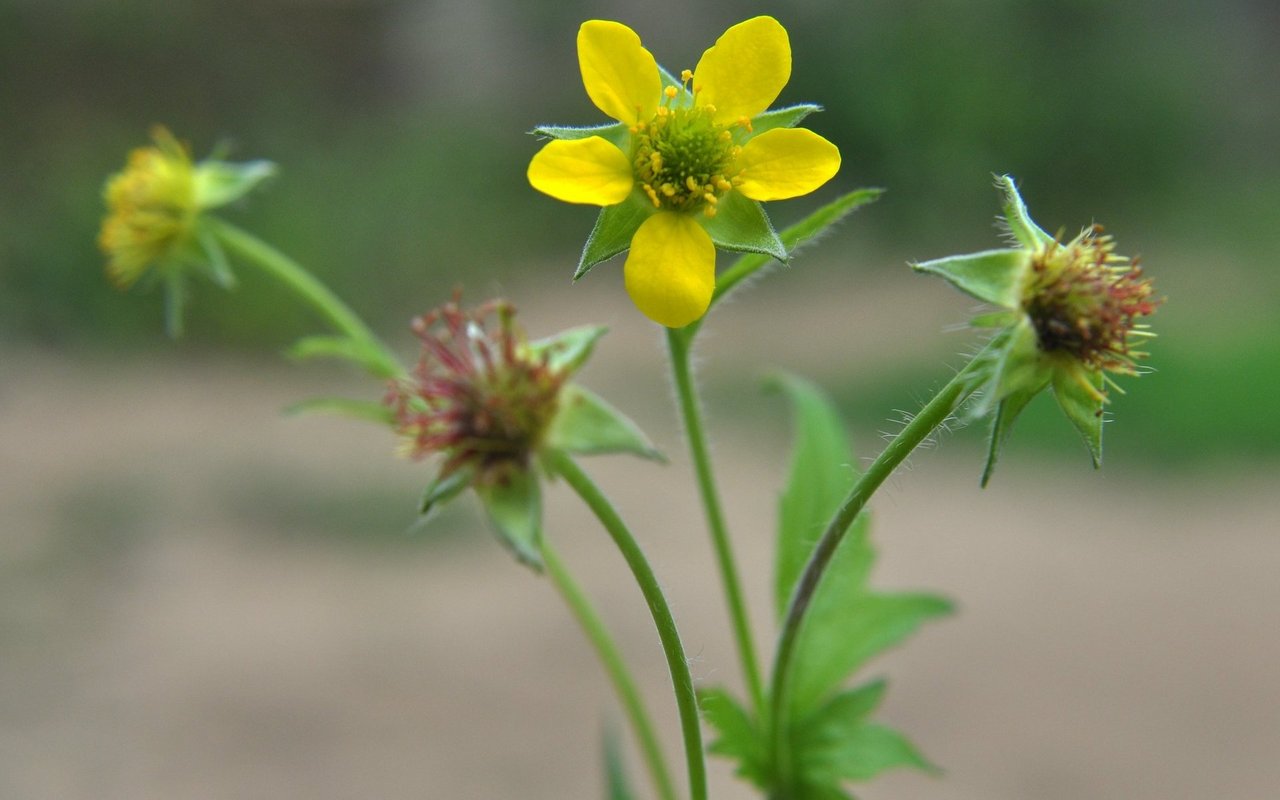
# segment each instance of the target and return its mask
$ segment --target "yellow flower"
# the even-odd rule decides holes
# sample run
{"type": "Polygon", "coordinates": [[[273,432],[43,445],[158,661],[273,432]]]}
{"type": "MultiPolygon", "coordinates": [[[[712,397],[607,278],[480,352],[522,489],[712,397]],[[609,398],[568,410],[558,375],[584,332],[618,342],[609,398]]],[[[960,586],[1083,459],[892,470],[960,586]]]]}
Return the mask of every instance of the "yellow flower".
{"type": "Polygon", "coordinates": [[[236,201],[274,173],[274,165],[265,161],[233,163],[210,159],[193,164],[188,148],[163,126],[156,126],[151,133],[154,144],[131,151],[124,169],[109,179],[103,191],[107,210],[97,242],[107,258],[107,275],[118,288],[129,288],[154,265],[172,279],[178,278],[181,266],[198,266],[207,272],[224,287],[233,281],[218,243],[201,228],[202,212],[236,201]]]}
{"type": "MultiPolygon", "coordinates": [[[[708,308],[715,286],[715,247],[777,253],[744,243],[743,236],[709,234],[719,210],[732,203],[788,199],[812,192],[833,177],[841,162],[836,146],[809,130],[789,128],[814,106],[783,119],[765,113],[790,78],[791,54],[787,31],[773,18],[760,15],[731,27],[705,52],[693,71],[684,70],[678,82],[665,76],[636,33],[618,22],[591,20],[582,25],[577,40],[580,69],[588,96],[601,111],[621,124],[619,136],[610,127],[593,136],[578,131],[548,143],[531,161],[527,177],[534,188],[562,201],[611,208],[629,202],[639,208],[624,269],[626,287],[637,307],[651,319],[669,327],[682,327],[700,318],[708,308]]],[[[759,207],[736,215],[738,232],[756,226],[777,240],[759,207]]]]}
{"type": "Polygon", "coordinates": [[[148,267],[179,251],[189,240],[197,211],[194,166],[185,147],[166,128],[158,127],[151,131],[155,146],[137,148],[131,152],[125,169],[109,180],[103,193],[109,212],[103,223],[98,242],[108,259],[106,270],[109,277],[119,288],[127,288],[137,281],[148,267]]]}

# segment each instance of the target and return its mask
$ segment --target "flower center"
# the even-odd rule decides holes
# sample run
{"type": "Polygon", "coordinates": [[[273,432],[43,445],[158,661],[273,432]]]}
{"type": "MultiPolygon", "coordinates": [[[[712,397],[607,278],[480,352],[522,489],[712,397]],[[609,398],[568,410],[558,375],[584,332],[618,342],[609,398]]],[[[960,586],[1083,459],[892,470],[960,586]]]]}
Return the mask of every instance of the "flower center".
{"type": "Polygon", "coordinates": [[[512,470],[524,469],[555,413],[565,376],[551,369],[544,358],[531,356],[513,319],[514,309],[502,302],[489,303],[471,312],[461,310],[456,301],[415,320],[414,327],[423,342],[423,356],[411,379],[394,387],[387,398],[408,451],[417,458],[438,452],[445,456],[442,475],[464,468],[474,469],[479,483],[495,483],[506,479],[512,470]],[[485,330],[485,317],[496,315],[499,325],[496,331],[485,330]]]}
{"type": "Polygon", "coordinates": [[[1040,350],[1045,353],[1060,353],[1081,361],[1090,368],[1129,373],[1135,372],[1134,360],[1146,354],[1132,350],[1132,339],[1150,335],[1137,318],[1152,314],[1160,301],[1153,297],[1153,287],[1135,260],[1114,254],[1114,240],[1095,225],[1083,231],[1069,243],[1052,242],[1033,256],[1030,277],[1024,292],[1023,307],[1036,331],[1040,350]]]}
{"type": "MultiPolygon", "coordinates": [[[[702,209],[707,216],[714,216],[719,198],[734,187],[735,166],[741,147],[734,142],[733,128],[744,123],[740,122],[727,126],[713,122],[714,107],[691,104],[689,92],[669,85],[664,92],[664,101],[651,121],[633,126],[633,167],[637,182],[655,207],[679,211],[694,211],[702,209]]],[[[687,86],[692,74],[686,70],[682,76],[687,86]]]]}

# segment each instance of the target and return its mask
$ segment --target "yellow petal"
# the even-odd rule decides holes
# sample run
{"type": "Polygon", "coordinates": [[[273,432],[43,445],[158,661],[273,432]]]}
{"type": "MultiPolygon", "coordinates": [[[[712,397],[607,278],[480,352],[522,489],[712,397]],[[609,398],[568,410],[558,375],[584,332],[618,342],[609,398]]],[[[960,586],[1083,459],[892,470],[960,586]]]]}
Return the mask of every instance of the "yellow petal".
{"type": "Polygon", "coordinates": [[[545,145],[532,159],[527,171],[528,179],[533,188],[564,202],[607,206],[622,202],[630,194],[633,184],[632,167],[629,159],[618,147],[599,136],[575,140],[554,140],[545,145]]]}
{"type": "Polygon", "coordinates": [[[767,131],[751,139],[743,146],[737,165],[741,170],[737,188],[748,198],[759,201],[779,200],[797,197],[814,191],[835,175],[842,161],[838,148],[826,139],[806,129],[777,128],[767,131]]]}
{"type": "Polygon", "coordinates": [[[610,21],[592,20],[581,25],[577,39],[579,63],[585,89],[593,103],[609,117],[630,125],[652,118],[656,110],[662,89],[657,63],[651,53],[642,46],[639,36],[624,24],[610,21]]]}
{"type": "Polygon", "coordinates": [[[647,219],[635,233],[624,268],[625,286],[634,303],[649,319],[671,328],[682,327],[700,318],[707,311],[715,286],[715,249],[710,237],[692,216],[670,212],[660,212],[647,219]]]}
{"type": "Polygon", "coordinates": [[[743,117],[752,118],[766,110],[789,80],[791,69],[791,52],[787,32],[777,20],[767,16],[759,16],[730,27],[703,55],[694,71],[693,84],[698,105],[715,106],[714,121],[721,124],[729,124],[743,117]]]}

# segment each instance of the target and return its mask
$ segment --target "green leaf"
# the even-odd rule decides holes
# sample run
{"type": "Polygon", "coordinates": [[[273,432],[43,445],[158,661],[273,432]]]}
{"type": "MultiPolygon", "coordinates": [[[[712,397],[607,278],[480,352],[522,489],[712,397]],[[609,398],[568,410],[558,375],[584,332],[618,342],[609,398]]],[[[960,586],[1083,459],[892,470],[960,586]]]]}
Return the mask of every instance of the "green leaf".
{"type": "Polygon", "coordinates": [[[530,343],[529,348],[535,356],[547,358],[547,363],[553,372],[571,374],[577,371],[591,355],[597,341],[609,330],[605,326],[579,326],[559,333],[550,337],[530,343]]]}
{"type": "Polygon", "coordinates": [[[705,220],[704,227],[717,247],[725,250],[753,253],[770,256],[784,263],[788,257],[786,248],[771,224],[760,203],[749,199],[735,190],[724,195],[717,206],[715,216],[705,220]]]}
{"type": "Polygon", "coordinates": [[[792,708],[798,717],[813,708],[827,694],[874,656],[896,645],[915,632],[923,621],[951,612],[950,601],[933,595],[913,593],[882,594],[869,592],[856,573],[865,573],[873,556],[864,538],[850,534],[840,546],[823,582],[816,593],[797,646],[792,708]],[[841,561],[842,549],[850,552],[846,557],[855,571],[845,575],[841,561]]]}
{"type": "Polygon", "coordinates": [[[1021,249],[1001,249],[938,259],[912,264],[914,270],[941,276],[958,289],[980,300],[1006,308],[1016,308],[1020,306],[1023,281],[1030,264],[1030,253],[1021,249]]]}
{"type": "Polygon", "coordinates": [[[924,757],[915,746],[900,733],[883,725],[843,719],[834,716],[823,719],[806,731],[806,737],[799,746],[800,772],[803,783],[835,787],[845,781],[867,781],[890,769],[906,767],[936,774],[939,770],[924,757]]]}
{"type": "Polygon", "coordinates": [[[531,469],[512,469],[502,480],[476,485],[476,492],[500,540],[509,547],[518,560],[540,572],[542,566],[540,553],[541,533],[541,496],[539,482],[531,469]]]}
{"type": "Polygon", "coordinates": [[[468,487],[472,483],[474,476],[474,471],[464,468],[452,472],[447,475],[437,476],[426,489],[420,504],[420,514],[426,516],[437,506],[455,497],[468,487]]]}
{"type": "MultiPolygon", "coordinates": [[[[872,188],[852,191],[821,207],[800,221],[782,231],[778,236],[792,256],[798,249],[817,237],[858,208],[875,200],[882,194],[884,190],[872,188]]],[[[759,270],[775,262],[766,255],[748,254],[738,259],[731,267],[720,274],[712,300],[713,304],[759,270]]]]}
{"type": "Polygon", "coordinates": [[[213,209],[238,200],[276,173],[276,166],[272,162],[260,160],[249,162],[237,163],[222,161],[203,161],[196,166],[194,176],[196,205],[202,209],[213,209]]]}
{"type": "Polygon", "coordinates": [[[1014,239],[1025,248],[1036,250],[1054,240],[1030,218],[1028,211],[1018,191],[1014,179],[1008,175],[997,176],[996,186],[1005,193],[1004,218],[1014,239]]]}
{"type": "Polygon", "coordinates": [[[853,455],[842,423],[834,407],[820,390],[811,383],[796,376],[781,374],[770,379],[769,386],[783,392],[791,403],[794,413],[794,442],[786,484],[780,498],[775,569],[775,609],[779,619],[784,616],[795,585],[818,539],[858,476],[853,455]]]}
{"type": "Polygon", "coordinates": [[[766,746],[757,722],[735,698],[722,688],[705,688],[698,691],[699,703],[704,719],[716,732],[717,738],[708,745],[708,752],[726,757],[738,763],[735,773],[762,789],[767,789],[772,781],[766,746]]]}
{"type": "Polygon", "coordinates": [[[1054,395],[1061,409],[1080,434],[1089,450],[1095,469],[1100,468],[1102,460],[1102,430],[1104,411],[1102,372],[1098,371],[1092,372],[1081,366],[1055,368],[1052,382],[1054,395]]]}
{"type": "Polygon", "coordinates": [[[631,789],[626,773],[619,738],[615,730],[611,727],[604,732],[604,751],[606,778],[606,795],[609,800],[632,800],[635,796],[631,789]]]}
{"type": "Polygon", "coordinates": [[[981,478],[981,486],[985,488],[993,474],[1000,450],[1006,441],[1017,418],[1031,400],[1039,391],[1020,390],[1010,394],[999,401],[991,429],[986,463],[981,478]]]}
{"type": "Polygon", "coordinates": [[[591,126],[538,126],[531,133],[536,136],[554,139],[573,140],[583,139],[595,136],[600,136],[626,152],[630,151],[630,132],[627,126],[620,122],[591,126]]]}
{"type": "Polygon", "coordinates": [[[762,113],[751,120],[751,133],[752,137],[771,129],[778,128],[790,128],[795,126],[812,113],[818,112],[823,110],[821,106],[813,104],[800,104],[771,110],[762,113]]]}
{"type": "Polygon", "coordinates": [[[655,460],[665,459],[636,424],[597,395],[578,385],[570,384],[562,388],[557,412],[546,434],[546,445],[567,452],[588,455],[615,453],[628,453],[655,460]]]}
{"type": "Polygon", "coordinates": [[[656,209],[636,191],[620,204],[603,208],[586,242],[573,278],[574,282],[584,276],[595,266],[629,249],[632,237],[640,226],[656,209]]]}
{"type": "Polygon", "coordinates": [[[314,413],[332,414],[349,418],[363,420],[385,425],[394,424],[394,413],[384,404],[372,401],[332,397],[310,398],[289,406],[283,412],[288,415],[298,415],[314,413]]]}

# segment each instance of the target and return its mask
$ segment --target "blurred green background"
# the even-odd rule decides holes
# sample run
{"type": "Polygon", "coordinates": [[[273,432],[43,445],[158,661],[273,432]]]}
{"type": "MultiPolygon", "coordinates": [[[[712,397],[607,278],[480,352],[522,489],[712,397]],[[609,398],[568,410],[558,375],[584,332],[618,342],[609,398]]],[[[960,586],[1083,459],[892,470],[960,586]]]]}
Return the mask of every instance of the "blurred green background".
{"type": "MultiPolygon", "coordinates": [[[[537,123],[593,124],[602,119],[584,96],[576,69],[572,35],[581,19],[604,15],[629,22],[668,68],[691,67],[713,33],[752,13],[774,12],[790,30],[795,56],[794,76],[779,102],[817,101],[828,108],[810,125],[840,145],[846,162],[834,185],[811,199],[773,207],[782,226],[841,189],[874,184],[890,192],[767,292],[824,296],[879,288],[908,261],[995,246],[993,171],[1015,174],[1038,221],[1051,230],[1104,221],[1126,253],[1139,253],[1169,301],[1156,318],[1155,377],[1135,382],[1115,407],[1125,421],[1115,433],[1135,443],[1112,451],[1165,465],[1280,453],[1280,420],[1259,402],[1280,393],[1280,278],[1274,265],[1280,239],[1280,47],[1280,7],[1268,2],[1015,2],[804,2],[768,7],[749,2],[612,4],[579,0],[555,3],[428,3],[403,0],[230,0],[186,3],[5,0],[0,12],[0,326],[5,342],[68,350],[161,349],[159,294],[115,294],[103,281],[94,239],[101,211],[100,186],[155,122],[169,125],[200,156],[227,142],[235,158],[269,158],[281,164],[281,176],[230,216],[308,265],[384,332],[397,332],[410,315],[439,302],[456,283],[523,293],[563,291],[593,213],[537,196],[522,175],[537,142],[524,133],[537,123]]],[[[190,307],[188,348],[276,349],[315,323],[244,268],[243,291],[230,295],[202,285],[190,307]]],[[[833,387],[854,412],[875,414],[939,374],[936,350],[917,360],[897,358],[874,381],[861,374],[833,387]]],[[[932,333],[969,315],[961,300],[941,319],[900,316],[869,329],[848,318],[828,344],[893,347],[895,324],[932,333]]],[[[1048,426],[1044,411],[1027,419],[1027,437],[1048,426]]],[[[915,278],[920,293],[938,291],[915,278]]]]}

